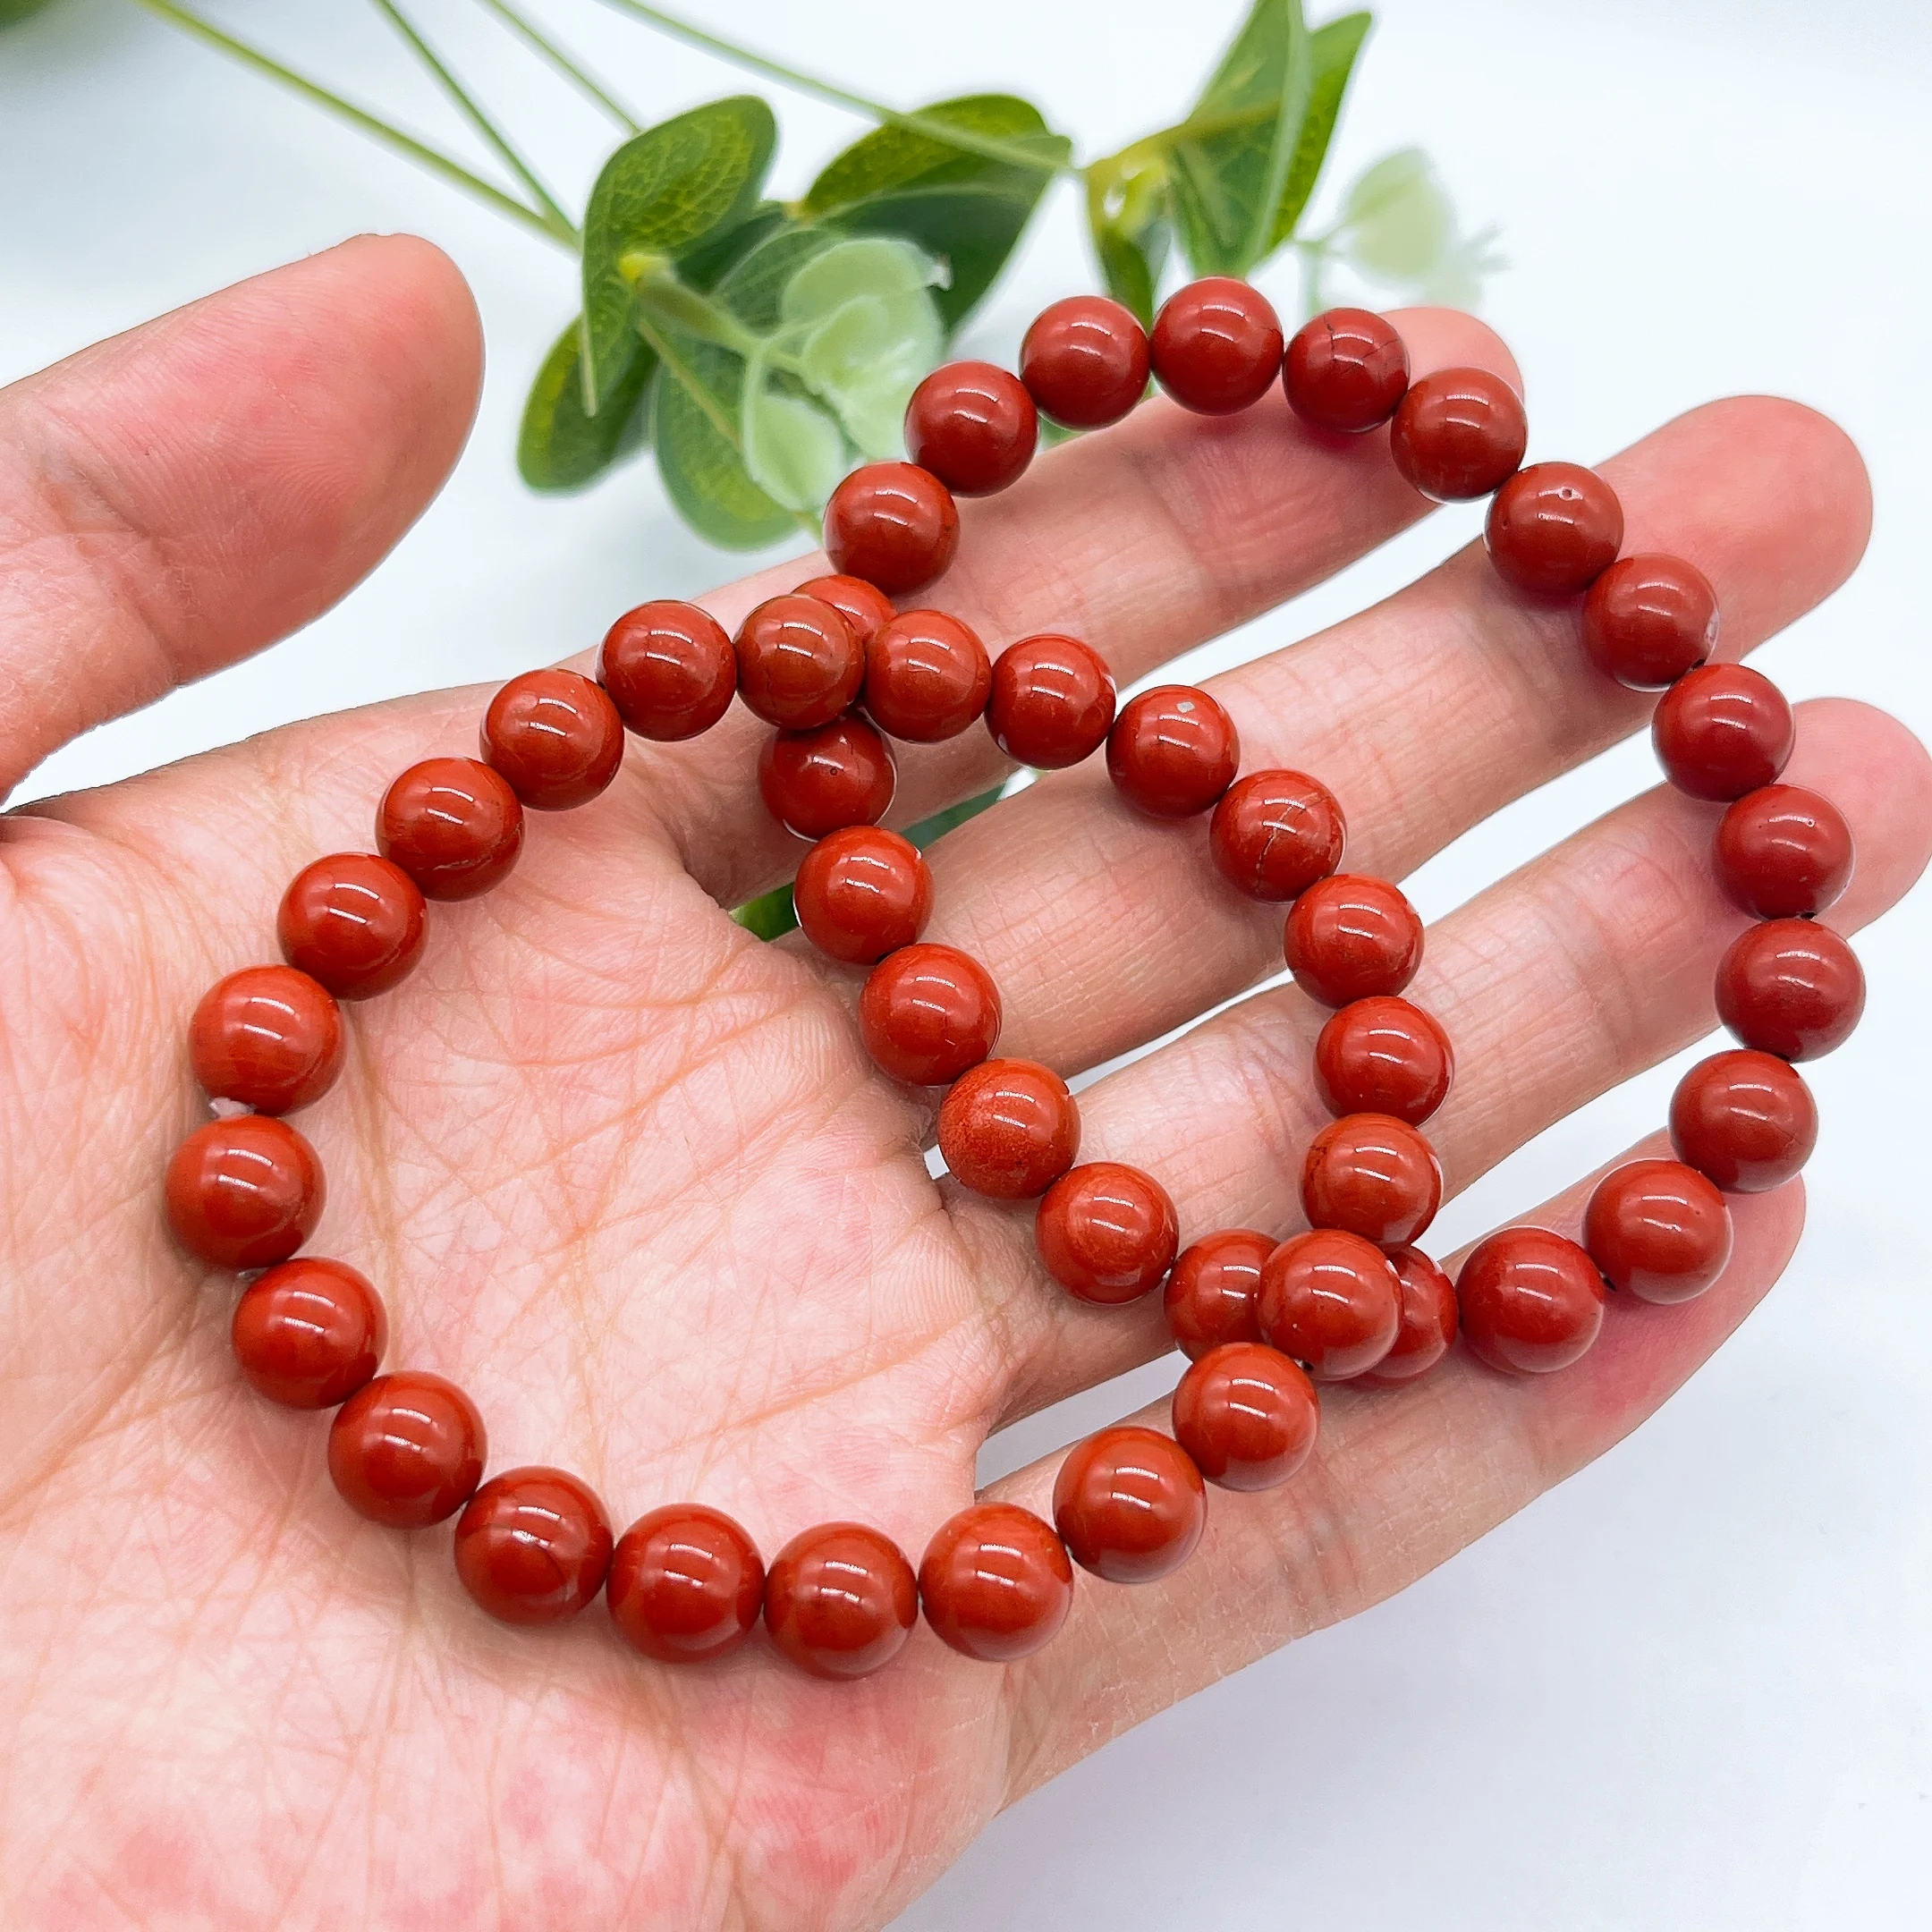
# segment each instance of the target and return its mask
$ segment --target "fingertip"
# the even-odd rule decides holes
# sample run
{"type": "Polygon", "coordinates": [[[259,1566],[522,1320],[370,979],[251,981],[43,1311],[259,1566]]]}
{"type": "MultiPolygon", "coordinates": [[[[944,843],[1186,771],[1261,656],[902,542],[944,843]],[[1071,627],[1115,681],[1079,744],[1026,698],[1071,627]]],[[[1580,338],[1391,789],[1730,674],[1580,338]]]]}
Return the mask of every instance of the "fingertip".
{"type": "Polygon", "coordinates": [[[1882,709],[1860,699],[1836,697],[1812,699],[1796,708],[1799,727],[1797,747],[1782,779],[1821,792],[1836,804],[1852,828],[1859,857],[1852,884],[1828,917],[1833,927],[1852,931],[1877,917],[1910,891],[1932,860],[1932,754],[1909,727],[1882,709]]]}
{"type": "Polygon", "coordinates": [[[1521,397],[1524,386],[1519,365],[1505,342],[1493,328],[1471,313],[1449,308],[1424,306],[1390,311],[1387,318],[1402,335],[1409,358],[1411,381],[1445,368],[1480,368],[1503,377],[1521,397]]]}

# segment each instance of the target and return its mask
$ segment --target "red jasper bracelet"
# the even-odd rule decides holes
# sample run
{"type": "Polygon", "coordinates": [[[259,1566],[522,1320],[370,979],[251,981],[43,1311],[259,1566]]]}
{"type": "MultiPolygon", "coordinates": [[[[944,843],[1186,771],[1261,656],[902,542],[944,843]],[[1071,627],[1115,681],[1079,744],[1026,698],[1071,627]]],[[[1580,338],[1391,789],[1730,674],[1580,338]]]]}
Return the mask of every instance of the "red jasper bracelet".
{"type": "Polygon", "coordinates": [[[1710,660],[1718,628],[1713,589],[1692,564],[1664,555],[1622,556],[1623,511],[1599,476],[1565,462],[1521,467],[1528,426],[1515,391],[1486,370],[1444,369],[1411,385],[1400,336],[1373,313],[1332,310],[1285,342],[1267,300],[1238,281],[1209,277],[1172,297],[1149,337],[1123,308],[1090,295],[1054,303],[1026,333],[1019,377],[980,361],[944,367],[918,387],[905,419],[911,462],[872,463],[839,485],[825,514],[829,574],[759,605],[733,638],[694,605],[654,601],[621,616],[603,642],[597,682],[556,668],[513,678],[487,707],[479,760],[435,757],[399,775],[377,809],[377,852],[318,859],[287,889],[277,924],[285,965],[248,967],[212,988],[190,1023],[193,1068],[209,1097],[245,1106],[192,1132],[168,1166],[166,1211],[180,1243],[209,1265],[251,1272],[232,1324],[236,1359],[262,1394],[294,1407],[335,1408],[327,1465],[343,1498],[373,1521],[416,1529],[454,1515],[457,1574],[486,1612],[516,1624],[572,1616],[602,1589],[617,1629],[642,1654],[672,1663],[719,1657],[762,1619],[782,1654],[820,1677],[864,1675],[900,1649],[919,1610],[953,1649],[999,1663],[1038,1649],[1067,1616],[1076,1564],[1111,1582],[1141,1583],[1174,1571],[1203,1533],[1207,1484],[1258,1490],[1291,1479],[1316,1442],[1319,1382],[1399,1385],[1430,1371],[1460,1334],[1492,1368],[1535,1374],[1566,1367],[1592,1345],[1610,1289],[1657,1303],[1689,1300],[1716,1280],[1733,1244],[1724,1193],[1775,1188],[1798,1172],[1814,1143],[1816,1109],[1794,1063],[1840,1045],[1862,1011],[1863,977],[1846,943],[1816,920],[1850,878],[1852,835],[1826,800],[1778,781],[1794,744],[1790,707],[1760,674],[1710,660]],[[597,1496],[562,1470],[519,1468],[485,1480],[485,1425],[460,1388],[419,1369],[378,1374],[387,1325],[375,1288],[342,1262],[298,1255],[324,1201],[321,1162],[282,1115],[319,1097],[343,1061],[343,1002],[388,991],[421,956],[428,901],[486,893],[516,864],[526,811],[574,809],[613,783],[629,731],[658,742],[691,739],[718,722],[735,696],[772,727],[757,773],[769,810],[809,845],[793,887],[800,927],[828,960],[868,970],[857,1004],[862,1041],[887,1077],[941,1088],[937,1142],[958,1184],[1000,1200],[1032,1200],[1041,1266],[1071,1296],[1110,1306],[1162,1291],[1172,1333],[1191,1360],[1172,1399],[1173,1433],[1111,1427],[1073,1448],[1058,1472],[1052,1524],[1012,1504],[976,1504],[938,1528],[918,1570],[879,1532],[843,1521],[802,1529],[770,1563],[731,1518],[695,1502],[655,1508],[615,1539],[597,1496]],[[1757,919],[1717,967],[1717,1010],[1741,1046],[1705,1059],[1680,1082],[1669,1114],[1676,1160],[1637,1160],[1610,1174],[1590,1197],[1580,1245],[1536,1226],[1509,1227],[1477,1245],[1455,1284],[1416,1246],[1440,1205],[1442,1172],[1422,1129],[1450,1089],[1454,1055],[1442,1027],[1402,996],[1423,956],[1423,926],[1396,886],[1343,871],[1342,809],[1318,779],[1285,769],[1241,775],[1235,725],[1207,691],[1164,685],[1120,708],[1105,662],[1079,639],[1045,633],[1012,642],[995,662],[969,626],[939,610],[894,606],[942,576],[958,544],[956,498],[1004,489],[1027,469],[1041,410],[1064,427],[1097,429],[1136,407],[1150,377],[1186,408],[1212,415],[1248,408],[1278,378],[1305,423],[1342,436],[1386,426],[1397,470],[1428,498],[1490,498],[1485,540],[1496,572],[1529,597],[1580,598],[1583,648],[1608,677],[1661,697],[1652,731],[1665,773],[1688,796],[1724,805],[1714,848],[1722,888],[1757,919]],[[992,1057],[1002,1028],[999,989],[977,961],[920,937],[934,904],[926,860],[879,825],[895,789],[890,739],[932,743],[980,720],[1016,764],[1057,770],[1100,750],[1122,798],[1152,818],[1208,818],[1207,851],[1232,891],[1286,907],[1284,956],[1300,987],[1333,1012],[1316,1046],[1316,1087],[1335,1118],[1308,1148],[1301,1184],[1309,1230],[1283,1241],[1244,1228],[1205,1233],[1182,1250],[1174,1204],[1154,1176],[1117,1162],[1079,1163],[1080,1113],[1063,1080],[1039,1063],[992,1057]]]}

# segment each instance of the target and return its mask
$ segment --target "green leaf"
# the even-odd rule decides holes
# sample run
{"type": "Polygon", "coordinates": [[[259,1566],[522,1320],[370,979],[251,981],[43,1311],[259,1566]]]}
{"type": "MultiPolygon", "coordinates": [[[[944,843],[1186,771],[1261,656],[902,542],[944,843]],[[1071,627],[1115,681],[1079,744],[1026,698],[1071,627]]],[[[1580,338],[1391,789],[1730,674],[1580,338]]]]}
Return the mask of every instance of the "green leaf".
{"type": "Polygon", "coordinates": [[[583,228],[583,320],[581,360],[585,414],[594,416],[614,397],[624,373],[629,343],[633,337],[631,279],[624,271],[625,258],[641,254],[682,255],[708,235],[740,225],[759,194],[775,141],[775,122],[766,102],[747,95],[710,103],[659,124],[619,148],[606,164],[592,191],[583,228]]]}
{"type": "Polygon", "coordinates": [[[773,200],[758,203],[737,225],[722,225],[675,258],[680,277],[689,285],[707,293],[713,290],[724,275],[758,244],[790,221],[783,205],[773,200]]]}
{"type": "Polygon", "coordinates": [[[1319,177],[1359,53],[1373,21],[1370,13],[1358,13],[1330,21],[1309,36],[1310,73],[1307,105],[1280,200],[1277,205],[1269,245],[1269,252],[1292,237],[1319,177]]]}
{"type": "Polygon", "coordinates": [[[525,484],[540,492],[564,492],[583,488],[610,468],[643,447],[648,437],[648,414],[644,397],[657,358],[640,340],[631,336],[631,353],[606,405],[593,418],[583,414],[580,360],[582,326],[578,318],[566,327],[543,361],[527,400],[518,437],[517,463],[525,484]]]}
{"type": "Polygon", "coordinates": [[[871,131],[829,163],[805,195],[801,210],[813,219],[834,217],[850,233],[903,235],[947,265],[951,284],[936,296],[945,328],[955,328],[986,292],[1005,263],[1052,176],[1052,166],[1070,154],[1070,142],[1049,131],[1038,109],[1014,96],[994,94],[960,97],[919,110],[925,115],[970,133],[996,138],[1042,157],[1038,169],[953,148],[931,136],[889,123],[871,131]]]}
{"type": "Polygon", "coordinates": [[[1157,142],[1143,142],[1091,165],[1088,171],[1088,212],[1089,229],[1107,293],[1131,309],[1147,328],[1152,326],[1161,275],[1173,240],[1173,208],[1169,172],[1157,142]]]}

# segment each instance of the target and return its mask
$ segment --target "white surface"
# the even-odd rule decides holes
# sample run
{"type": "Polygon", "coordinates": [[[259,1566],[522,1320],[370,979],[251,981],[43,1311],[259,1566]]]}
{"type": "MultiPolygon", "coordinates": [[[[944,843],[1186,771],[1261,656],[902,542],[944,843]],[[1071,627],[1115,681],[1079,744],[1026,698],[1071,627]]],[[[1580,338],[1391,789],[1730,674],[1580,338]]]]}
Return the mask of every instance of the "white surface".
{"type": "MultiPolygon", "coordinates": [[[[1817,1070],[1826,1132],[1812,1173],[1813,1225],[1783,1287],[1711,1368],[1630,1443],[1398,1600],[1258,1666],[1128,1738],[1007,1814],[901,1923],[907,1932],[1015,1923],[1241,1928],[1287,1924],[1515,1928],[1920,1928],[1932,1921],[1931,1619],[1932,1283],[1923,1232],[1932,891],[1861,939],[1873,998],[1860,1045],[1817,1070]]],[[[1876,477],[1878,530],[1857,580],[1761,658],[1793,695],[1848,691],[1885,704],[1932,735],[1921,601],[1930,489],[1924,245],[1932,23],[1914,0],[1829,10],[1787,1],[1385,0],[1326,191],[1388,146],[1423,141],[1474,219],[1499,221],[1512,261],[1486,303],[1528,371],[1538,453],[1599,454],[1707,394],[1764,387],[1826,407],[1858,436],[1876,477]]],[[[377,578],[294,641],[67,750],[34,779],[34,793],[102,781],[314,709],[516,669],[576,648],[637,596],[694,591],[734,571],[674,522],[645,465],[580,501],[536,503],[515,482],[511,440],[528,375],[573,303],[566,258],[110,0],[76,0],[0,48],[0,380],[207,290],[360,228],[415,228],[452,250],[479,293],[492,362],[480,426],[453,484],[377,578]]],[[[962,17],[887,0],[738,0],[701,9],[750,41],[906,103],[988,84],[1030,90],[1090,153],[1177,114],[1241,7],[979,0],[962,17]]],[[[1652,776],[1645,748],[1625,746],[1461,842],[1417,882],[1430,917],[1652,776]]],[[[460,138],[402,57],[354,0],[222,11],[416,125],[460,138]]],[[[1453,1207],[1445,1237],[1460,1238],[1548,1193],[1655,1123],[1674,1075],[1661,1069],[1544,1137],[1453,1207]]],[[[653,118],[742,84],[728,71],[575,0],[546,7],[653,118]]],[[[1288,640],[1378,595],[1467,535],[1470,518],[1445,516],[1202,657],[1202,669],[1288,640]]],[[[1087,272],[1065,191],[968,337],[972,348],[1008,354],[1031,309],[1087,272]]],[[[571,96],[521,87],[522,126],[576,199],[606,140],[571,96]]],[[[792,192],[855,124],[812,103],[783,98],[779,185],[792,192]]],[[[1148,1396],[1174,1373],[1160,1365],[1029,1429],[1041,1445],[1148,1396]]],[[[452,0],[419,10],[487,82],[511,57],[452,0]]]]}

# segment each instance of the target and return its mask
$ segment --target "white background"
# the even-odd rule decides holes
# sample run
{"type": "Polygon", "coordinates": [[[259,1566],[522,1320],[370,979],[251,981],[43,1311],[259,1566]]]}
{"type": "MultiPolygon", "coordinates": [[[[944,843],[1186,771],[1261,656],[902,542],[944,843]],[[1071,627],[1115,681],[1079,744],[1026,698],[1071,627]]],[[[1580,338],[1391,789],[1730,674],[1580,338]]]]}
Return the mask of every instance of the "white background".
{"type": "MultiPolygon", "coordinates": [[[[901,1923],[919,1932],[1000,1925],[1552,1928],[1921,1928],[1932,1921],[1931,1617],[1932,1281],[1925,1241],[1932,890],[1860,939],[1873,994],[1860,1040],[1815,1072],[1826,1128],[1812,1172],[1813,1224],[1784,1284],[1717,1360],[1634,1439],[1396,1601],[1259,1665],[1113,1747],[1010,1812],[901,1923]]],[[[1809,6],[1798,0],[1385,0],[1317,213],[1367,158],[1410,140],[1429,148],[1471,220],[1498,222],[1512,261],[1485,301],[1528,372],[1537,454],[1590,459],[1705,396],[1750,387],[1795,394],[1834,412],[1860,441],[1877,481],[1877,534],[1854,583],[1761,656],[1792,695],[1845,691],[1881,701],[1932,735],[1922,594],[1931,506],[1926,306],[1932,20],[1916,0],[1809,6]]],[[[698,592],[734,570],[674,521],[647,463],[577,501],[532,501],[513,474],[513,427],[530,371],[574,304],[569,260],[113,0],[73,0],[0,45],[0,380],[225,283],[362,228],[418,230],[454,253],[480,297],[491,364],[479,428],[454,481],[394,559],[338,610],[263,658],[72,746],[34,778],[29,795],[101,781],[317,709],[518,669],[580,648],[641,596],[698,592]]],[[[895,102],[1016,85],[1092,154],[1176,117],[1236,21],[1241,3],[835,0],[689,0],[722,30],[895,102]]],[[[229,1],[221,17],[453,144],[450,118],[356,0],[229,1]]],[[[1640,743],[1597,760],[1461,842],[1413,883],[1429,917],[1652,776],[1640,743]]],[[[1445,1246],[1549,1193],[1658,1120],[1674,1072],[1663,1068],[1543,1137],[1449,1211],[1445,1246]]],[[[651,119],[746,84],[731,72],[579,0],[538,3],[651,119]]],[[[1470,533],[1449,513],[1201,657],[1199,669],[1285,642],[1381,594],[1470,533]]],[[[1008,357],[1034,308],[1090,277],[1065,190],[965,339],[968,351],[1008,357]]],[[[561,87],[515,80],[516,122],[577,202],[609,137],[561,87]]],[[[779,190],[794,193],[856,123],[811,102],[783,97],[779,190]]],[[[458,0],[423,0],[417,12],[484,83],[528,72],[458,0]]],[[[1157,1392],[1170,1361],[993,1447],[1002,1466],[1157,1392]]],[[[1265,279],[1288,309],[1296,294],[1287,270],[1265,279]]]]}

